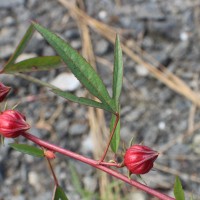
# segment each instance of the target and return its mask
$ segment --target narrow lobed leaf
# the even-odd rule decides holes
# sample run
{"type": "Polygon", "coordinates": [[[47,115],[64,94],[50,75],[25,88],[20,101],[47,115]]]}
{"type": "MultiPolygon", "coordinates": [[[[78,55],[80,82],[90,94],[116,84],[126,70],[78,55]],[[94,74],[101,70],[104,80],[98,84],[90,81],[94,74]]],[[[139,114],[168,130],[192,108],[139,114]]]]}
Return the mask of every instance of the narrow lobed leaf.
{"type": "Polygon", "coordinates": [[[9,144],[9,146],[18,151],[23,153],[37,157],[44,157],[44,153],[43,150],[40,149],[33,146],[28,145],[26,144],[22,144],[13,143],[9,144]]]}
{"type": "Polygon", "coordinates": [[[88,106],[99,108],[107,111],[112,112],[112,109],[106,104],[95,101],[91,99],[89,99],[82,97],[78,97],[74,95],[71,93],[57,89],[52,90],[52,92],[56,94],[57,94],[57,95],[74,102],[77,103],[88,106]]]}
{"type": "Polygon", "coordinates": [[[177,200],[185,200],[185,197],[181,182],[178,176],[176,176],[174,187],[174,195],[176,199],[177,200]]]}
{"type": "Polygon", "coordinates": [[[45,56],[43,57],[38,57],[32,58],[25,60],[22,61],[14,64],[11,64],[5,67],[1,72],[8,73],[25,72],[38,71],[54,69],[58,67],[61,63],[62,62],[60,57],[58,56],[45,56]]]}
{"type": "Polygon", "coordinates": [[[65,193],[61,187],[59,186],[57,186],[55,192],[53,200],[68,200],[68,199],[65,193]]]}
{"type": "Polygon", "coordinates": [[[24,79],[37,84],[42,86],[45,87],[53,89],[58,89],[58,88],[46,82],[42,81],[39,79],[33,77],[26,74],[20,73],[15,73],[15,76],[17,76],[24,79]]]}
{"type": "Polygon", "coordinates": [[[81,97],[78,97],[74,95],[71,93],[63,91],[56,87],[50,84],[33,77],[19,73],[16,73],[15,75],[25,79],[27,80],[35,83],[45,87],[53,89],[51,91],[59,96],[74,102],[77,103],[88,106],[90,106],[98,108],[105,110],[109,112],[112,112],[112,109],[106,104],[101,103],[93,100],[81,97]]]}
{"type": "Polygon", "coordinates": [[[115,44],[114,65],[113,78],[113,98],[115,102],[117,108],[119,108],[119,98],[121,93],[123,77],[123,63],[122,52],[120,44],[119,36],[117,34],[115,44]]]}
{"type": "Polygon", "coordinates": [[[49,30],[34,22],[33,21],[33,25],[38,32],[45,38],[63,60],[65,62],[72,72],[83,85],[87,88],[89,92],[98,98],[103,103],[107,104],[113,111],[114,112],[116,112],[116,108],[114,103],[107,90],[102,80],[89,63],[75,50],[66,42],[55,34],[49,31],[49,30]]]}
{"type": "Polygon", "coordinates": [[[8,67],[7,66],[11,65],[15,62],[18,57],[23,51],[27,45],[27,44],[31,38],[33,34],[35,29],[33,25],[31,24],[27,30],[25,34],[17,47],[15,51],[9,60],[6,64],[4,68],[4,69],[8,67]]]}

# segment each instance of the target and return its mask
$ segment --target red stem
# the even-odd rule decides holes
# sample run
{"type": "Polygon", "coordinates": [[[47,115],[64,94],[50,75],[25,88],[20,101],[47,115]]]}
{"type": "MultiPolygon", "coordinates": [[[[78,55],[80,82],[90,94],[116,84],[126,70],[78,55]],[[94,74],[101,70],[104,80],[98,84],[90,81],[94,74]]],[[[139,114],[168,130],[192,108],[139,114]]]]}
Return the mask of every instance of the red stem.
{"type": "Polygon", "coordinates": [[[54,188],[53,197],[52,195],[52,200],[56,199],[55,198],[55,195],[57,187],[55,184],[54,188]]]}
{"type": "Polygon", "coordinates": [[[112,167],[121,168],[125,165],[120,164],[122,163],[110,162],[101,162],[100,164],[107,167],[112,167]]]}
{"type": "Polygon", "coordinates": [[[47,157],[46,159],[50,168],[50,170],[52,174],[56,188],[57,187],[59,186],[57,178],[54,171],[51,163],[49,159],[47,157]]]}
{"type": "Polygon", "coordinates": [[[27,133],[23,132],[25,133],[20,134],[29,140],[43,147],[53,151],[67,156],[80,161],[98,169],[99,169],[119,179],[133,186],[150,194],[160,199],[161,200],[175,200],[175,199],[159,192],[155,190],[150,188],[147,186],[136,181],[132,180],[116,171],[105,166],[101,165],[99,165],[97,161],[94,160],[75,153],[65,149],[52,144],[42,140],[39,138],[28,133],[27,133]]]}
{"type": "Polygon", "coordinates": [[[104,160],[106,155],[111,142],[113,136],[115,132],[119,119],[119,113],[115,113],[116,118],[113,129],[112,130],[110,134],[110,137],[105,150],[100,160],[99,159],[99,164],[101,164],[104,160]]]}

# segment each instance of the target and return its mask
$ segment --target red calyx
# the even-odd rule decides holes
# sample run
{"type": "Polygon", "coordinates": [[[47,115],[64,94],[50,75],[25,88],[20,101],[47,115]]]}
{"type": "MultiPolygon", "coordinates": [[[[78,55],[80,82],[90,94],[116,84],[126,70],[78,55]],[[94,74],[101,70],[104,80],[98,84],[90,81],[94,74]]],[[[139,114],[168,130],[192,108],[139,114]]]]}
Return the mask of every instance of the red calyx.
{"type": "Polygon", "coordinates": [[[18,137],[21,133],[26,131],[31,128],[30,127],[30,126],[26,121],[26,119],[24,115],[17,111],[13,110],[7,110],[1,113],[0,114],[0,134],[1,134],[5,137],[9,138],[13,138],[18,137]]]}
{"type": "Polygon", "coordinates": [[[2,83],[0,81],[0,102],[2,102],[5,98],[9,92],[11,88],[6,86],[2,83]]]}
{"type": "Polygon", "coordinates": [[[143,174],[147,173],[152,169],[154,161],[155,161],[159,154],[157,151],[155,151],[148,147],[143,145],[134,145],[127,149],[127,150],[124,157],[124,164],[128,169],[131,174],[143,174]]]}

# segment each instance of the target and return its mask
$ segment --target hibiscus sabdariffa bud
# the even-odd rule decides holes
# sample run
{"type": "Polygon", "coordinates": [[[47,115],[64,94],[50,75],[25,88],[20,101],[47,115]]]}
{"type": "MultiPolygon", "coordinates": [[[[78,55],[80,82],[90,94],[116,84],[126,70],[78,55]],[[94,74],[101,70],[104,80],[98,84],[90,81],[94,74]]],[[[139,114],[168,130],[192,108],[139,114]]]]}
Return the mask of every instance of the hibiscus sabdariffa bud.
{"type": "Polygon", "coordinates": [[[124,164],[128,169],[131,175],[132,174],[143,174],[147,173],[152,169],[154,161],[155,161],[159,154],[157,151],[155,151],[148,147],[143,145],[134,145],[127,149],[127,150],[124,157],[124,164]]]}
{"type": "Polygon", "coordinates": [[[44,156],[49,159],[55,159],[56,157],[55,153],[52,151],[48,150],[44,150],[44,156]]]}
{"type": "Polygon", "coordinates": [[[0,81],[0,102],[2,102],[5,98],[9,92],[11,88],[6,86],[2,83],[0,81]]]}
{"type": "Polygon", "coordinates": [[[1,133],[4,137],[11,138],[15,138],[19,136],[22,133],[30,129],[30,125],[26,122],[26,119],[24,115],[17,111],[13,110],[7,110],[5,111],[0,113],[0,135],[1,133]]]}

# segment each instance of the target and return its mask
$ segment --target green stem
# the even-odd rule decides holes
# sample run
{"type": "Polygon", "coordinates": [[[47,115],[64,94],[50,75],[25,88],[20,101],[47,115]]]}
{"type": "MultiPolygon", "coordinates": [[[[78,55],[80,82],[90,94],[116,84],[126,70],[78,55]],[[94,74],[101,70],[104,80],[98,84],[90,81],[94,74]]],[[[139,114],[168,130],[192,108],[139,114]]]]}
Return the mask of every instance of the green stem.
{"type": "Polygon", "coordinates": [[[15,73],[14,75],[27,80],[43,86],[46,87],[53,89],[60,89],[48,83],[42,81],[38,79],[33,77],[26,74],[19,73],[15,73]]]}

